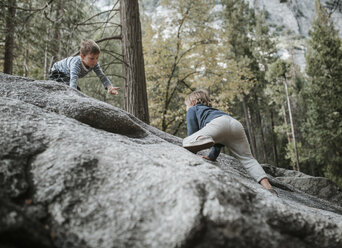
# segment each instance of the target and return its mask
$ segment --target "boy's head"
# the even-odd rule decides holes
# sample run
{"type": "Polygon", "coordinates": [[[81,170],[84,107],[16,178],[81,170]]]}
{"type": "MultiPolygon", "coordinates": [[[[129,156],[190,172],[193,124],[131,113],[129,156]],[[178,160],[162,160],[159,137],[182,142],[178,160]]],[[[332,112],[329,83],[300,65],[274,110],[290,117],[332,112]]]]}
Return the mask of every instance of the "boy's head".
{"type": "Polygon", "coordinates": [[[197,104],[201,104],[206,106],[210,106],[211,105],[211,101],[208,92],[204,90],[198,90],[191,93],[185,98],[185,102],[187,109],[187,110],[191,107],[196,105],[197,104]]]}
{"type": "Polygon", "coordinates": [[[85,40],[81,42],[80,47],[80,54],[86,56],[86,55],[91,53],[94,54],[98,54],[100,53],[100,49],[98,45],[97,45],[95,41],[91,40],[85,40]]]}
{"type": "Polygon", "coordinates": [[[97,64],[99,55],[100,53],[100,49],[98,45],[92,40],[84,40],[86,41],[82,41],[80,45],[80,54],[82,61],[86,66],[93,67],[97,64]]]}

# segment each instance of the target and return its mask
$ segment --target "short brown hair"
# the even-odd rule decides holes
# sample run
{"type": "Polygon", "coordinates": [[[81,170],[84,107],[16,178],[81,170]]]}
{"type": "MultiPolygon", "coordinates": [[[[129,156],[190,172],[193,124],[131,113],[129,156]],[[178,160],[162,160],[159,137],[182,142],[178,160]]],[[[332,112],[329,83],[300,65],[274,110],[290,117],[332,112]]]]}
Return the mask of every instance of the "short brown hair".
{"type": "Polygon", "coordinates": [[[198,90],[189,94],[185,99],[185,104],[187,105],[191,105],[195,100],[195,104],[200,104],[208,106],[211,106],[211,101],[208,92],[204,90],[198,90]]]}
{"type": "Polygon", "coordinates": [[[85,56],[88,54],[98,54],[100,53],[100,49],[98,45],[97,45],[95,41],[91,40],[85,40],[81,42],[80,47],[80,54],[81,54],[85,56]]]}

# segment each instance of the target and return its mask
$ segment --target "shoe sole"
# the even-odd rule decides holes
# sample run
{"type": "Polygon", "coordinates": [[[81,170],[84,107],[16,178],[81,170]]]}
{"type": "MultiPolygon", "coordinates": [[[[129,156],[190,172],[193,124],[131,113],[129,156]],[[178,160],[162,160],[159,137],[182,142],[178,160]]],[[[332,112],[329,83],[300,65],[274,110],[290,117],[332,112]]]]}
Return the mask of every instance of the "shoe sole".
{"type": "Polygon", "coordinates": [[[191,152],[196,153],[202,150],[212,147],[215,143],[213,142],[205,142],[207,143],[202,143],[195,145],[187,146],[183,146],[183,147],[191,152]]]}

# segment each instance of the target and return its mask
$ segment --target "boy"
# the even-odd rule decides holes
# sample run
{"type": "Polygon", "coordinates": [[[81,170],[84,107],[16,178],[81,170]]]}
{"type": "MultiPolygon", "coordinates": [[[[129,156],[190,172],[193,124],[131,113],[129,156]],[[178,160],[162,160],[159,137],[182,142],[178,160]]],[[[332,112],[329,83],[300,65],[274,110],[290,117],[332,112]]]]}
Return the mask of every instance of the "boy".
{"type": "Polygon", "coordinates": [[[271,187],[266,174],[261,166],[254,158],[251,153],[248,141],[243,127],[241,123],[222,111],[210,107],[210,99],[208,93],[202,90],[198,90],[188,95],[185,100],[187,114],[186,115],[188,135],[183,141],[183,147],[196,154],[198,151],[212,147],[211,151],[208,156],[201,156],[204,158],[213,161],[215,161],[219,154],[222,147],[226,146],[230,149],[234,156],[238,158],[249,174],[259,183],[265,188],[275,195],[278,193],[271,187]]]}
{"type": "Polygon", "coordinates": [[[108,91],[110,94],[117,95],[120,88],[118,87],[113,87],[109,79],[105,75],[97,62],[100,54],[100,49],[98,45],[92,40],[84,40],[80,45],[80,56],[70,57],[64,59],[55,63],[51,69],[49,75],[49,79],[59,82],[63,82],[73,88],[80,90],[80,89],[77,85],[77,79],[83,77],[93,70],[97,75],[100,79],[103,85],[108,91]]]}

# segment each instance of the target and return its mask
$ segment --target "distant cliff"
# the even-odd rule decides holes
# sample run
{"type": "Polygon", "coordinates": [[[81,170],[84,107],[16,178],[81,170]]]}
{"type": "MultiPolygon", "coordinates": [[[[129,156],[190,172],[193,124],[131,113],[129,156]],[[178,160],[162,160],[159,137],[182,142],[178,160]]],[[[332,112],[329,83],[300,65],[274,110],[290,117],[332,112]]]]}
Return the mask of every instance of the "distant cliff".
{"type": "MultiPolygon", "coordinates": [[[[257,11],[266,10],[267,16],[267,21],[273,31],[277,32],[279,36],[277,44],[279,51],[279,55],[284,59],[290,58],[293,55],[294,62],[300,65],[303,70],[305,66],[305,59],[304,57],[306,41],[309,36],[309,31],[315,15],[315,0],[246,0],[251,5],[249,6],[257,11]]],[[[342,13],[336,11],[330,16],[335,25],[335,29],[339,31],[340,36],[342,37],[342,13]]],[[[327,0],[321,0],[322,5],[325,6],[327,0]]]]}
{"type": "MultiPolygon", "coordinates": [[[[315,13],[315,0],[247,0],[252,8],[254,8],[257,10],[266,10],[269,15],[268,20],[269,24],[273,25],[277,25],[283,27],[287,30],[291,31],[293,34],[298,35],[308,36],[308,32],[311,26],[315,13]]],[[[335,25],[336,29],[338,29],[341,36],[342,36],[342,13],[335,11],[331,17],[335,25]]],[[[322,5],[325,6],[326,0],[321,0],[322,5]]]]}

